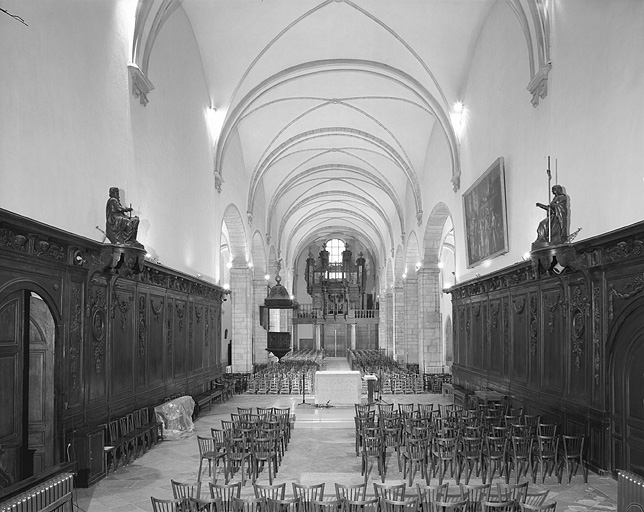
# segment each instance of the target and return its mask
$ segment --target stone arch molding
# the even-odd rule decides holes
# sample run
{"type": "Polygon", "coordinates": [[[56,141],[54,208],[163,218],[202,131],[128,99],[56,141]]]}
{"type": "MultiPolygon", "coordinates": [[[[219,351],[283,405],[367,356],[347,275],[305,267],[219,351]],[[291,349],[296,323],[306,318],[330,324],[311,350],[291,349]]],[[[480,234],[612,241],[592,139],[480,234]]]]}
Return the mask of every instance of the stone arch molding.
{"type": "Polygon", "coordinates": [[[248,265],[248,250],[247,239],[243,220],[239,211],[234,204],[229,204],[225,210],[222,222],[226,224],[228,230],[229,240],[229,248],[231,256],[231,260],[234,267],[240,268],[248,265]]]}
{"type": "Polygon", "coordinates": [[[423,242],[424,253],[423,264],[424,267],[437,267],[440,257],[439,250],[440,252],[441,238],[443,228],[447,219],[451,217],[449,209],[444,203],[439,202],[433,209],[429,216],[425,231],[423,242]]]}

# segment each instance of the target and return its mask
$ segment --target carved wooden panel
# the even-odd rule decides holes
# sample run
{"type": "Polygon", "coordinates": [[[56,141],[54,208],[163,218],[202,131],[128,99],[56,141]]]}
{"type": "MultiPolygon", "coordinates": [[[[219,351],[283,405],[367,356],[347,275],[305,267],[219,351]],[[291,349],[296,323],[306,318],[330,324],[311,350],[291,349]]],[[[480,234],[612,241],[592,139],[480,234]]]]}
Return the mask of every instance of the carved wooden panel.
{"type": "Polygon", "coordinates": [[[180,377],[185,375],[187,370],[188,354],[188,327],[187,322],[188,304],[186,300],[177,298],[174,302],[174,308],[172,312],[174,318],[173,327],[173,370],[172,374],[175,378],[180,377]]]}
{"type": "Polygon", "coordinates": [[[22,371],[23,363],[22,359],[23,327],[22,317],[24,304],[20,294],[15,293],[5,299],[0,305],[0,389],[2,389],[3,407],[8,413],[0,414],[0,444],[17,444],[20,439],[20,420],[22,413],[22,371]]]}
{"type": "Polygon", "coordinates": [[[85,337],[88,341],[85,352],[85,364],[86,369],[85,376],[89,390],[88,394],[90,402],[105,398],[107,381],[106,376],[106,353],[108,330],[108,311],[107,282],[102,278],[94,277],[90,283],[88,290],[88,295],[85,309],[86,313],[85,318],[86,322],[85,337]]]}
{"type": "Polygon", "coordinates": [[[164,296],[151,293],[149,297],[147,339],[148,368],[149,384],[154,385],[163,381],[164,374],[165,336],[164,337],[166,312],[164,296]]]}
{"type": "Polygon", "coordinates": [[[543,348],[543,361],[542,374],[544,387],[549,388],[552,392],[563,394],[564,390],[565,347],[564,330],[565,300],[564,290],[560,287],[542,291],[541,299],[542,314],[541,335],[541,340],[543,348]]]}
{"type": "Polygon", "coordinates": [[[570,331],[568,343],[570,354],[567,374],[569,378],[569,394],[584,398],[588,393],[588,375],[592,374],[592,366],[588,367],[589,353],[592,349],[591,297],[585,284],[582,282],[573,284],[570,288],[569,313],[570,317],[570,331]]]}
{"type": "Polygon", "coordinates": [[[513,331],[510,354],[512,355],[510,376],[524,382],[527,380],[527,364],[526,360],[529,349],[530,303],[529,294],[525,293],[512,295],[512,307],[513,331]]]}
{"type": "Polygon", "coordinates": [[[193,360],[193,370],[201,370],[203,367],[208,365],[208,360],[204,361],[204,355],[207,341],[205,337],[205,327],[207,312],[207,308],[202,303],[194,303],[193,310],[193,326],[192,330],[193,360]]]}
{"type": "Polygon", "coordinates": [[[482,347],[484,336],[484,324],[483,320],[485,315],[485,310],[482,301],[473,301],[471,307],[471,342],[469,347],[469,351],[471,355],[471,366],[476,369],[482,369],[482,347]]]}
{"type": "Polygon", "coordinates": [[[83,361],[84,349],[84,331],[85,319],[84,310],[85,288],[84,282],[81,281],[82,275],[71,280],[70,286],[69,307],[67,311],[67,318],[65,319],[68,323],[69,335],[66,341],[67,364],[65,366],[67,402],[67,408],[75,408],[83,405],[84,369],[83,361]]]}
{"type": "Polygon", "coordinates": [[[141,291],[138,292],[137,299],[136,318],[137,330],[135,354],[136,382],[137,388],[142,388],[147,384],[148,380],[149,336],[149,329],[148,324],[149,320],[148,303],[148,294],[141,291]]]}
{"type": "Polygon", "coordinates": [[[111,355],[111,370],[110,374],[111,394],[116,395],[133,392],[135,388],[135,369],[134,358],[136,353],[138,358],[137,329],[134,321],[136,311],[134,290],[118,287],[113,290],[110,307],[111,355]]]}
{"type": "Polygon", "coordinates": [[[490,317],[489,322],[489,361],[488,366],[491,372],[500,375],[503,369],[503,331],[503,315],[502,302],[501,298],[490,299],[489,306],[490,317]]]}

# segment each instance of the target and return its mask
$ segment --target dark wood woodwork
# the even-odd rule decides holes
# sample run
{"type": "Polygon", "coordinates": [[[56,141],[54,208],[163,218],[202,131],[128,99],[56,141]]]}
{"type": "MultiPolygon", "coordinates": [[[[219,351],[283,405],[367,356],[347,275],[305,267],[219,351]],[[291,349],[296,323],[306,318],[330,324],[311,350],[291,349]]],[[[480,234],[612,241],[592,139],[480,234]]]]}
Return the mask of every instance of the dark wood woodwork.
{"type": "MultiPolygon", "coordinates": [[[[66,460],[67,440],[74,438],[73,432],[97,432],[99,426],[141,407],[157,405],[173,394],[195,395],[210,387],[210,382],[222,376],[224,371],[221,361],[221,304],[227,291],[182,273],[148,262],[136,272],[116,271],[104,262],[112,249],[102,244],[0,209],[0,403],[14,412],[0,417],[0,443],[4,450],[0,460],[4,470],[17,482],[25,477],[30,465],[36,472],[66,460]],[[28,301],[31,291],[42,298],[53,319],[53,365],[45,364],[46,350],[29,350],[28,337],[36,338],[37,328],[28,329],[28,301]],[[25,383],[29,368],[37,372],[41,382],[53,382],[53,420],[49,422],[53,442],[48,442],[49,431],[27,428],[30,415],[37,420],[32,425],[42,424],[44,399],[26,398],[25,383]]],[[[86,443],[98,446],[97,435],[86,443]]],[[[101,474],[92,467],[91,475],[101,474]]]]}
{"type": "Polygon", "coordinates": [[[567,246],[564,271],[558,274],[540,266],[525,262],[458,285],[451,289],[454,315],[454,384],[468,390],[491,389],[511,397],[512,405],[530,414],[541,414],[545,420],[558,422],[565,433],[587,435],[587,457],[590,467],[599,472],[626,469],[644,476],[644,378],[641,363],[644,359],[644,222],[567,246]]]}

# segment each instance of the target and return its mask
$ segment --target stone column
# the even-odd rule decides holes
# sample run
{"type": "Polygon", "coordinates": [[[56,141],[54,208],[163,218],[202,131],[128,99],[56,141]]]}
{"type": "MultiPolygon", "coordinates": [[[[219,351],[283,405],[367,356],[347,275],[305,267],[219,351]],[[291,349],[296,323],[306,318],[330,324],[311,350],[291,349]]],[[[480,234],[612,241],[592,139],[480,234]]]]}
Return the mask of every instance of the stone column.
{"type": "Polygon", "coordinates": [[[419,320],[420,310],[419,305],[418,280],[416,276],[406,278],[403,283],[404,289],[404,349],[405,359],[408,364],[419,364],[419,320]]]}
{"type": "Polygon", "coordinates": [[[356,350],[356,324],[350,324],[351,326],[351,335],[350,346],[351,350],[356,350]]]}
{"type": "Polygon", "coordinates": [[[394,329],[393,314],[394,310],[393,289],[389,289],[384,292],[385,300],[385,314],[386,318],[385,333],[385,338],[384,336],[385,343],[383,347],[386,351],[387,355],[393,357],[395,348],[394,345],[394,329]]]}
{"type": "Polygon", "coordinates": [[[417,272],[418,278],[419,320],[419,341],[420,345],[419,350],[421,370],[429,366],[442,366],[444,362],[440,309],[440,300],[439,279],[440,269],[436,266],[422,268],[417,272]]]}
{"type": "Polygon", "coordinates": [[[268,352],[265,350],[267,346],[267,332],[260,324],[259,306],[263,306],[267,293],[267,285],[265,279],[253,279],[252,283],[253,291],[253,300],[254,308],[252,313],[253,321],[252,325],[253,329],[253,363],[264,364],[268,363],[268,352]]]}
{"type": "Polygon", "coordinates": [[[254,308],[252,284],[252,270],[246,267],[238,268],[233,267],[230,271],[230,282],[232,306],[232,372],[248,372],[252,371],[253,348],[252,343],[252,336],[253,332],[252,325],[253,315],[252,308],[254,308]]]}
{"type": "Polygon", "coordinates": [[[395,359],[399,354],[404,355],[405,346],[404,345],[405,308],[404,293],[404,287],[402,279],[395,281],[393,291],[393,349],[392,353],[395,359]]]}

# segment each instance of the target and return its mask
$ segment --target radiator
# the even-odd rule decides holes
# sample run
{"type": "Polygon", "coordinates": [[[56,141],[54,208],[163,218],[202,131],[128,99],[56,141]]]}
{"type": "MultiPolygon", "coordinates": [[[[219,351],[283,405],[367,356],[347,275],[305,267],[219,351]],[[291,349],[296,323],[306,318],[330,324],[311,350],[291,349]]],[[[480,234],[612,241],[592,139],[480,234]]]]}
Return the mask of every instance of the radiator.
{"type": "Polygon", "coordinates": [[[0,504],[0,512],[36,512],[45,511],[49,512],[58,511],[72,511],[72,495],[74,480],[73,473],[61,473],[57,475],[0,504]]]}
{"type": "Polygon", "coordinates": [[[644,479],[632,473],[624,471],[618,471],[618,512],[644,512],[644,479]]]}

